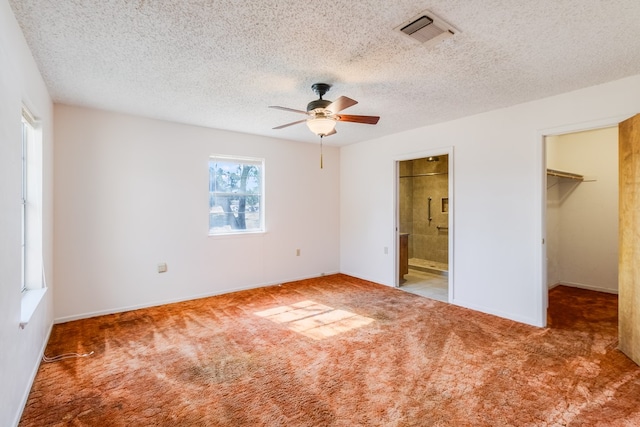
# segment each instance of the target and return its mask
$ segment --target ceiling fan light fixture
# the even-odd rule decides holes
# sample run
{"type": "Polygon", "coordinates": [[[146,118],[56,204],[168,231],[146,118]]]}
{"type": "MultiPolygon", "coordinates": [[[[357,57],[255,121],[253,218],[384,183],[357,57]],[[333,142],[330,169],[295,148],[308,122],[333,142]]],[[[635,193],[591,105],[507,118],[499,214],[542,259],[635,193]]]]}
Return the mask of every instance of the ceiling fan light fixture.
{"type": "Polygon", "coordinates": [[[317,117],[306,120],[306,123],[309,129],[315,134],[319,136],[325,136],[329,134],[334,131],[336,124],[336,120],[331,118],[323,117],[317,117]]]}
{"type": "Polygon", "coordinates": [[[334,101],[325,100],[321,97],[328,91],[331,85],[323,83],[317,83],[312,85],[312,89],[318,94],[319,99],[310,102],[307,106],[306,111],[278,106],[268,106],[271,108],[298,113],[308,116],[308,118],[299,120],[272,128],[275,129],[282,129],[294,125],[305,122],[312,133],[322,138],[336,133],[335,129],[337,120],[338,121],[376,125],[381,117],[377,116],[349,115],[339,113],[359,102],[345,96],[341,96],[334,101]]]}

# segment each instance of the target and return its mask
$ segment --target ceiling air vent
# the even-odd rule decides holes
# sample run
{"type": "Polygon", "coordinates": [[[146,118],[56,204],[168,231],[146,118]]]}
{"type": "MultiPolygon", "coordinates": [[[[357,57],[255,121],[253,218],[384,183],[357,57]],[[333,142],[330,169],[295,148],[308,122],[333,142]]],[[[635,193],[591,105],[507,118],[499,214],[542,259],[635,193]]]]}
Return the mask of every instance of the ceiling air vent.
{"type": "Polygon", "coordinates": [[[459,31],[427,10],[410,19],[394,29],[419,42],[429,46],[435,45],[445,39],[451,37],[459,31]]]}

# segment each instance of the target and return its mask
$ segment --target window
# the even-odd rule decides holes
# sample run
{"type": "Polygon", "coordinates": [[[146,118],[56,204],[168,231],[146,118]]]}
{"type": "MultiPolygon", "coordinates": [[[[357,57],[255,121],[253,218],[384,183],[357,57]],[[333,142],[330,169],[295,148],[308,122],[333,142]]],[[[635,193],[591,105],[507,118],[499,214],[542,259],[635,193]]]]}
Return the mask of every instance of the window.
{"type": "Polygon", "coordinates": [[[21,145],[22,157],[21,206],[21,220],[22,224],[21,243],[21,278],[20,289],[23,291],[42,288],[44,283],[43,278],[42,249],[42,147],[40,133],[36,126],[36,122],[31,114],[23,108],[22,117],[22,138],[21,145]]]}
{"type": "Polygon", "coordinates": [[[22,329],[27,325],[47,290],[44,274],[43,261],[43,222],[42,217],[43,201],[43,150],[41,129],[29,111],[23,108],[22,115],[22,126],[21,151],[22,155],[21,204],[22,226],[21,259],[21,273],[20,290],[22,291],[20,321],[19,325],[22,329]]]}
{"type": "Polygon", "coordinates": [[[264,159],[217,156],[211,156],[209,160],[209,235],[217,235],[264,232],[264,159]]]}

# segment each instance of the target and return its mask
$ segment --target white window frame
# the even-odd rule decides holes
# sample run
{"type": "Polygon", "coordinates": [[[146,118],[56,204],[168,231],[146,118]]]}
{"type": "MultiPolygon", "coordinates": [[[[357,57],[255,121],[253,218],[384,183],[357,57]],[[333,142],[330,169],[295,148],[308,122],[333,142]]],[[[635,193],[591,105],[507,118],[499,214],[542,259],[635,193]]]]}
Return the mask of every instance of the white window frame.
{"type": "Polygon", "coordinates": [[[28,109],[23,107],[21,125],[21,165],[22,169],[21,184],[21,221],[22,225],[21,248],[21,278],[20,289],[22,296],[20,326],[24,328],[30,319],[47,289],[44,276],[43,255],[43,150],[41,126],[28,109]]]}
{"type": "Polygon", "coordinates": [[[222,236],[237,235],[266,233],[265,218],[265,160],[261,158],[221,155],[211,155],[208,162],[209,170],[209,236],[222,236]],[[216,183],[217,171],[214,170],[212,176],[211,165],[218,162],[225,164],[234,163],[240,165],[257,166],[260,174],[260,181],[258,185],[258,189],[243,194],[237,188],[227,192],[217,190],[215,185],[216,183]],[[223,196],[242,195],[260,198],[258,204],[258,212],[254,212],[252,216],[253,221],[257,221],[259,225],[245,229],[239,228],[233,228],[228,224],[223,228],[214,226],[215,218],[224,215],[233,215],[237,220],[240,216],[232,211],[225,211],[223,206],[212,204],[216,196],[223,196]]]}

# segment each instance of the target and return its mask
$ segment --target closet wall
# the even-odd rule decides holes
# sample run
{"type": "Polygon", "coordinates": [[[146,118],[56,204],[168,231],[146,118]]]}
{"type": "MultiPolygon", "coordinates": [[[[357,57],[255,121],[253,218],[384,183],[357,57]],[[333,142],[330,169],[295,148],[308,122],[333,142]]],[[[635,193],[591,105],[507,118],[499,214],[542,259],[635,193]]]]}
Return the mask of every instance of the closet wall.
{"type": "Polygon", "coordinates": [[[561,284],[608,292],[617,293],[618,283],[618,127],[609,128],[550,137],[546,138],[547,156],[547,168],[584,175],[584,181],[547,175],[547,282],[550,287],[561,284]]]}

